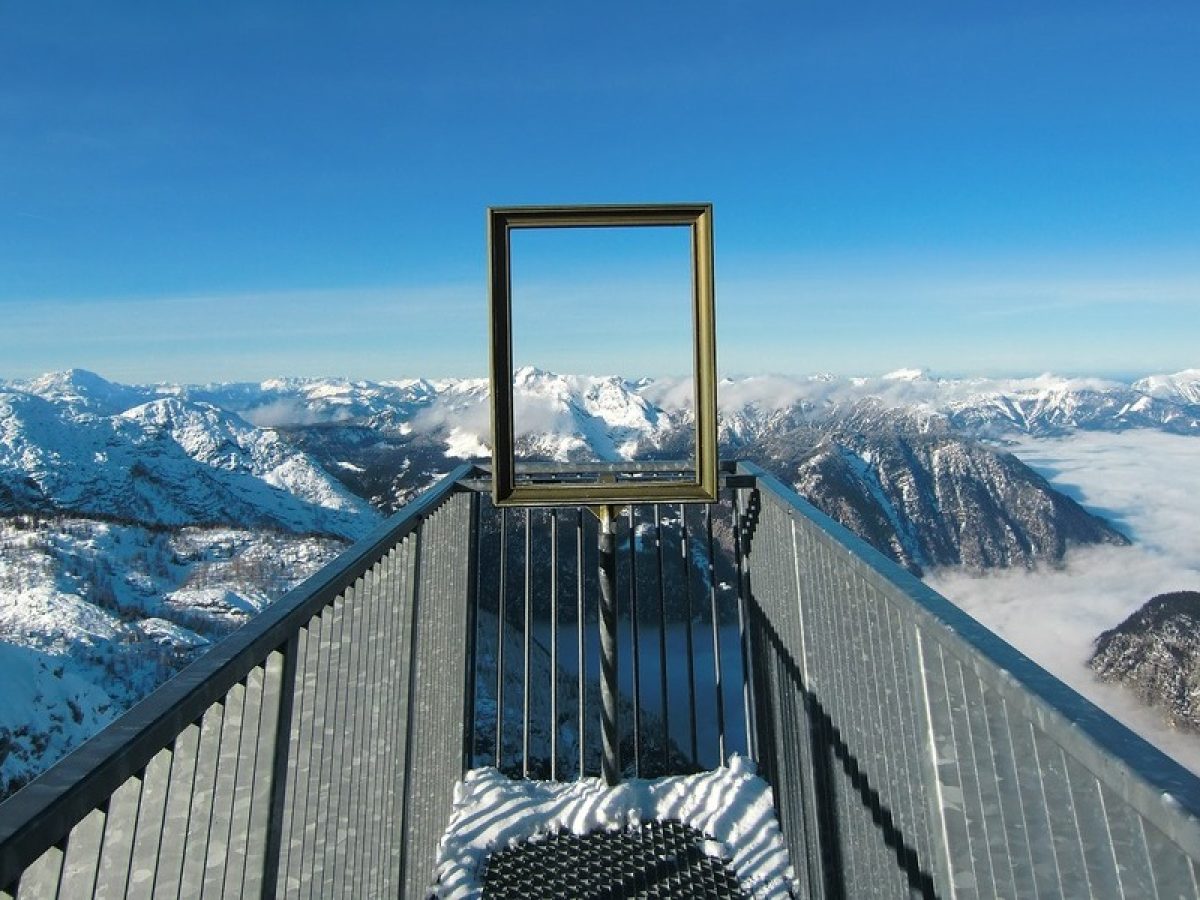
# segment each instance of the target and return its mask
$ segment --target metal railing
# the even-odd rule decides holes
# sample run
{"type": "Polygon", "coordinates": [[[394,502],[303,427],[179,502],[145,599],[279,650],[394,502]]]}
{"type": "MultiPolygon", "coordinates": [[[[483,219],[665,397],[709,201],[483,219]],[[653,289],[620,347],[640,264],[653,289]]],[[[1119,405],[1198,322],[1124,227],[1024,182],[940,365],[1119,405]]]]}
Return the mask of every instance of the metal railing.
{"type": "Polygon", "coordinates": [[[776,793],[777,809],[798,877],[812,897],[1200,897],[1200,780],[1167,758],[906,572],[755,466],[742,465],[757,486],[739,491],[754,666],[758,757],[776,793]]]}
{"type": "Polygon", "coordinates": [[[462,636],[471,632],[478,496],[458,485],[472,469],[464,465],[325,569],[313,576],[0,805],[0,897],[317,897],[420,896],[427,885],[466,749],[467,659],[462,636]]]}
{"type": "MultiPolygon", "coordinates": [[[[800,884],[811,897],[1196,897],[1200,865],[1200,782],[753,465],[726,470],[723,503],[710,508],[665,506],[627,510],[616,531],[622,750],[626,774],[648,777],[714,767],[735,750],[753,755],[774,789],[777,809],[800,884]]],[[[491,764],[519,777],[575,778],[600,772],[595,518],[583,510],[497,510],[484,495],[485,472],[465,465],[0,807],[0,897],[423,896],[455,784],[465,766],[491,764]]]]}
{"type": "MultiPolygon", "coordinates": [[[[476,597],[476,705],[473,759],[515,776],[557,779],[597,775],[602,771],[598,578],[598,518],[583,508],[496,509],[484,495],[479,520],[480,569],[476,597]]],[[[615,589],[619,618],[617,633],[621,767],[626,776],[653,777],[714,768],[734,752],[746,753],[745,671],[733,540],[733,508],[727,503],[706,507],[666,504],[626,507],[615,524],[615,589]]]]}

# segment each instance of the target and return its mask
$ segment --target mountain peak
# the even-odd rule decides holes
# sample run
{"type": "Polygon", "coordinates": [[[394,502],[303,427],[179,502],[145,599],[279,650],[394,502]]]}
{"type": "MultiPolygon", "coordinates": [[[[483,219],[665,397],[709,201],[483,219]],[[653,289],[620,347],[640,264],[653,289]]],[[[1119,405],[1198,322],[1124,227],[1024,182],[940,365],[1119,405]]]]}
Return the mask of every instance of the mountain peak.
{"type": "Polygon", "coordinates": [[[516,369],[513,374],[514,383],[524,383],[537,380],[542,380],[555,377],[554,374],[533,365],[525,365],[516,369]]]}
{"type": "Polygon", "coordinates": [[[65,406],[75,412],[86,412],[107,415],[118,413],[145,400],[149,393],[138,388],[111,382],[92,371],[80,368],[72,368],[61,371],[51,372],[19,385],[21,389],[54,403],[65,406]]]}
{"type": "Polygon", "coordinates": [[[1200,369],[1190,368],[1171,374],[1158,374],[1150,375],[1133,383],[1132,387],[1153,398],[1188,404],[1200,404],[1200,369]]]}
{"type": "Polygon", "coordinates": [[[28,383],[29,387],[41,391],[59,390],[108,391],[119,389],[119,386],[111,382],[94,372],[81,368],[69,368],[65,370],[46,373],[28,383]]]}

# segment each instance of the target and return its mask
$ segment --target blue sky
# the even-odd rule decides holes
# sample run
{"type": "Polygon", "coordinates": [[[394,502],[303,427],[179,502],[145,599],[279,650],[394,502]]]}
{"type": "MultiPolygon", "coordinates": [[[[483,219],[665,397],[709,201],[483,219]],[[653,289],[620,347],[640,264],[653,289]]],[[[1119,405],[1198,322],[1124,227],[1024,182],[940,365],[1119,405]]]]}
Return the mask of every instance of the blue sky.
{"type": "MultiPolygon", "coordinates": [[[[81,365],[118,380],[205,380],[329,374],[366,378],[483,374],[487,360],[484,210],[489,204],[711,201],[715,208],[719,355],[723,371],[871,374],[910,364],[952,373],[1143,373],[1200,365],[1200,6],[1188,3],[739,3],[139,4],[8,3],[0,7],[0,379],[81,365]]],[[[604,319],[612,371],[658,374],[648,341],[621,341],[625,313],[604,319]]],[[[531,314],[530,355],[559,360],[564,337],[531,314]]],[[[641,305],[646,333],[670,326],[649,301],[641,305]]],[[[652,284],[657,268],[633,261],[633,277],[652,284]]],[[[556,285],[529,285],[532,298],[556,285]]]]}

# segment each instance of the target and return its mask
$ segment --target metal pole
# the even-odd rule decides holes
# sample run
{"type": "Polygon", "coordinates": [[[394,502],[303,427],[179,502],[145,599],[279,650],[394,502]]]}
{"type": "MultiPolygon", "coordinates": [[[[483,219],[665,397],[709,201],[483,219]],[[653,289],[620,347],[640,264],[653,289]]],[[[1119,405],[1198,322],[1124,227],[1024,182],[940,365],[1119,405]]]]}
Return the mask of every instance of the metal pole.
{"type": "Polygon", "coordinates": [[[531,685],[532,602],[531,527],[532,522],[530,508],[526,507],[524,511],[524,585],[523,652],[522,734],[522,778],[530,778],[530,752],[529,735],[530,731],[531,685]]]}
{"type": "Polygon", "coordinates": [[[615,551],[616,509],[610,506],[603,506],[596,509],[600,521],[599,536],[599,580],[600,586],[599,635],[601,658],[602,741],[602,774],[606,785],[616,785],[621,778],[618,719],[616,574],[615,551]]]}
{"type": "Polygon", "coordinates": [[[585,625],[586,615],[584,585],[584,512],[581,507],[577,512],[576,540],[577,616],[577,643],[578,677],[577,688],[578,710],[578,776],[581,780],[585,776],[586,760],[586,720],[587,650],[585,642],[585,625]]]}
{"type": "Polygon", "coordinates": [[[551,626],[550,639],[551,643],[550,652],[550,781],[557,781],[558,769],[558,674],[559,670],[558,649],[559,618],[558,603],[558,522],[556,509],[550,509],[550,545],[551,549],[550,584],[550,610],[551,626]]]}

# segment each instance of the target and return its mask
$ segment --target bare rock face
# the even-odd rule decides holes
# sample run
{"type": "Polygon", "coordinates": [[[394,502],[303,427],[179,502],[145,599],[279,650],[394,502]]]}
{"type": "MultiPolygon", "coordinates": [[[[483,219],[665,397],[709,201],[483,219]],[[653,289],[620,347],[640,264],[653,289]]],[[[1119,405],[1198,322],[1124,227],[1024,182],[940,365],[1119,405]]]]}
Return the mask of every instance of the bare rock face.
{"type": "Polygon", "coordinates": [[[1162,710],[1166,721],[1173,727],[1200,732],[1200,591],[1180,591],[1155,596],[1118,626],[1101,634],[1089,664],[1102,680],[1122,684],[1131,689],[1148,704],[1162,710]]]}
{"type": "Polygon", "coordinates": [[[738,449],[794,485],[801,495],[896,561],[918,574],[927,566],[962,565],[978,571],[994,568],[1058,563],[1070,547],[1092,544],[1128,545],[1128,537],[1057,490],[1017,458],[954,432],[942,416],[889,409],[866,400],[848,409],[787,430],[768,433],[738,449]]]}

